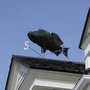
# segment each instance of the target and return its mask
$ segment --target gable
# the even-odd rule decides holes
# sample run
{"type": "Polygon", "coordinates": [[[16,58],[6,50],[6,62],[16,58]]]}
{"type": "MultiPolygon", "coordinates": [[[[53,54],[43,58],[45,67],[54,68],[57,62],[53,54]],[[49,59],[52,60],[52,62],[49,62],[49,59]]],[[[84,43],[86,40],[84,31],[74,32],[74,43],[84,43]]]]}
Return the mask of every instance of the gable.
{"type": "Polygon", "coordinates": [[[15,60],[14,59],[11,63],[10,69],[7,81],[5,90],[19,90],[20,87],[25,78],[26,75],[28,71],[28,67],[25,66],[19,63],[19,62],[15,60]],[[9,81],[9,82],[8,83],[8,81],[9,81]]]}
{"type": "Polygon", "coordinates": [[[80,49],[82,49],[82,45],[85,41],[89,35],[90,33],[90,7],[88,11],[88,12],[85,23],[82,34],[79,46],[80,49]]]}

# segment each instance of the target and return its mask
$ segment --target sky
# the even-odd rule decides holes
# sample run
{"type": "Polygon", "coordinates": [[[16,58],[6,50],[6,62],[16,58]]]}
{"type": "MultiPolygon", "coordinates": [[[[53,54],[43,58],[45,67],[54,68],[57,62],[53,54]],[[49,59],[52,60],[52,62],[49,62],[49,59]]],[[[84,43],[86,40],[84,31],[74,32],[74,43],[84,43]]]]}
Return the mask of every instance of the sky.
{"type": "Polygon", "coordinates": [[[59,60],[73,61],[78,62],[84,62],[84,55],[83,50],[81,50],[78,48],[80,40],[84,25],[86,17],[90,4],[90,0],[0,0],[0,90],[4,90],[8,74],[9,68],[9,66],[11,62],[12,55],[21,55],[33,57],[40,57],[39,55],[32,50],[31,49],[25,50],[24,51],[25,45],[25,41],[29,41],[29,46],[35,50],[39,53],[41,52],[40,47],[32,42],[28,39],[27,34],[28,32],[33,31],[40,29],[44,29],[49,32],[54,32],[58,34],[64,43],[65,48],[66,47],[69,47],[69,51],[68,53],[69,59],[68,59],[62,54],[58,56],[58,57],[48,51],[47,51],[45,55],[43,54],[44,57],[47,58],[59,60]]]}

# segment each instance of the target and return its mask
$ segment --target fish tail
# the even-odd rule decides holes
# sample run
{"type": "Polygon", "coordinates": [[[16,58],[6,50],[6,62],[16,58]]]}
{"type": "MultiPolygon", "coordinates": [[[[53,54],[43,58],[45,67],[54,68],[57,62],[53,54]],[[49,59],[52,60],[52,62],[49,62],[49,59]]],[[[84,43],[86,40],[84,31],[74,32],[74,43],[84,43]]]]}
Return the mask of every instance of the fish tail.
{"type": "Polygon", "coordinates": [[[68,58],[68,49],[70,48],[62,48],[62,51],[64,55],[68,58]]]}
{"type": "Polygon", "coordinates": [[[62,48],[59,50],[55,51],[55,53],[57,56],[62,53],[68,58],[68,49],[70,48],[62,48]]]}

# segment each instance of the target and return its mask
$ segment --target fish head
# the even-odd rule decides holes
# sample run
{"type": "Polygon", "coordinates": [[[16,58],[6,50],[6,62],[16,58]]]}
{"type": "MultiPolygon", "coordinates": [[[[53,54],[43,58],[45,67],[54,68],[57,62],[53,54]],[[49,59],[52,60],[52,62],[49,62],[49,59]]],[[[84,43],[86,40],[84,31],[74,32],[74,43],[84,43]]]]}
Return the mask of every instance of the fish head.
{"type": "Polygon", "coordinates": [[[47,32],[45,30],[41,29],[37,30],[39,31],[33,31],[28,33],[28,36],[31,41],[35,42],[39,41],[47,35],[47,32]]]}
{"type": "Polygon", "coordinates": [[[38,33],[35,31],[31,31],[33,32],[29,32],[28,35],[29,39],[34,42],[36,42],[38,37],[38,33]]]}
{"type": "Polygon", "coordinates": [[[34,38],[38,37],[38,33],[35,31],[31,32],[30,33],[29,31],[28,36],[30,39],[32,38],[34,38]]]}

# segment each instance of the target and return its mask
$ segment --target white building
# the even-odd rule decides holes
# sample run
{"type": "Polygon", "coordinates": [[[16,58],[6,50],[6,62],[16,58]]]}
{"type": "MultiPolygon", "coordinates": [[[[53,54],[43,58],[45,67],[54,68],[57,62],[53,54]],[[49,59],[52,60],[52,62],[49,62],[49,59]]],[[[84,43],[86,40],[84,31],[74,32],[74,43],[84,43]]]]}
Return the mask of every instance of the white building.
{"type": "Polygon", "coordinates": [[[8,76],[5,90],[90,90],[90,57],[90,7],[88,13],[87,18],[85,24],[84,29],[82,34],[80,43],[79,48],[83,49],[85,54],[85,66],[84,63],[81,63],[69,61],[61,61],[47,59],[41,58],[30,57],[14,55],[12,56],[10,68],[8,76]]]}
{"type": "Polygon", "coordinates": [[[79,79],[82,75],[84,70],[84,65],[83,63],[69,62],[63,61],[59,61],[47,59],[38,58],[30,57],[20,56],[14,55],[16,56],[12,56],[12,61],[10,66],[10,70],[7,82],[6,89],[7,90],[72,90],[79,79]]]}
{"type": "Polygon", "coordinates": [[[86,20],[85,24],[81,38],[80,44],[79,47],[80,48],[84,50],[84,54],[85,66],[85,74],[83,74],[79,81],[77,83],[73,90],[90,90],[90,7],[89,9],[86,20]]]}

